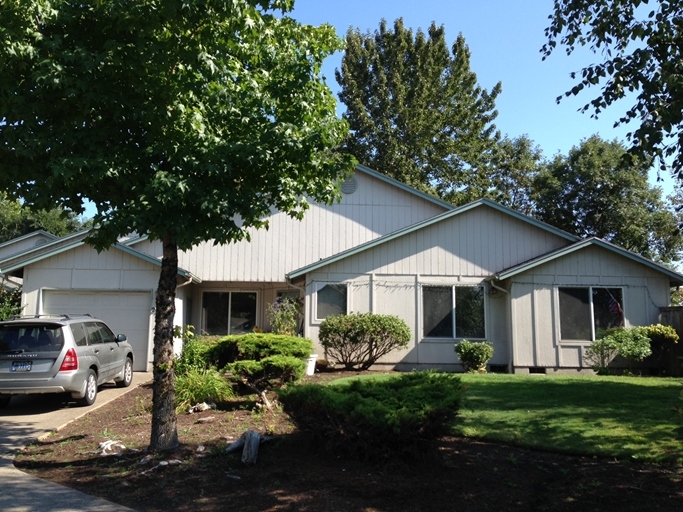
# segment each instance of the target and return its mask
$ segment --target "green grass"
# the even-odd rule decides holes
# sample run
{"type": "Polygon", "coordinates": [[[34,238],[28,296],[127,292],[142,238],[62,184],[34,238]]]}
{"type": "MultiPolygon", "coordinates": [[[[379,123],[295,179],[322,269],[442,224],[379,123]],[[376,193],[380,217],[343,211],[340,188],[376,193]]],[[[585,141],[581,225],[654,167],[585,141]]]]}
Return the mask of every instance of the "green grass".
{"type": "Polygon", "coordinates": [[[454,435],[498,441],[550,451],[655,462],[674,461],[683,464],[683,427],[680,416],[672,412],[671,405],[676,404],[681,390],[681,379],[630,377],[584,377],[507,375],[497,374],[463,374],[462,379],[467,389],[452,431],[454,435]]]}

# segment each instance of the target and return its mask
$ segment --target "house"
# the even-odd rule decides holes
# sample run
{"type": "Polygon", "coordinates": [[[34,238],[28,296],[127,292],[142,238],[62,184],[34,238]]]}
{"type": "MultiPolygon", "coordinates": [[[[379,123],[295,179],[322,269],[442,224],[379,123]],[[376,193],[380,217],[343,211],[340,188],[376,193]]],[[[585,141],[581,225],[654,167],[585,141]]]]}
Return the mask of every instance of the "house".
{"type": "MultiPolygon", "coordinates": [[[[176,325],[192,324],[201,333],[222,334],[248,332],[257,326],[267,330],[266,309],[279,296],[304,298],[304,335],[316,341],[321,321],[330,314],[368,311],[396,315],[407,321],[413,336],[409,348],[387,355],[379,364],[400,369],[427,368],[462,370],[453,346],[458,339],[489,340],[494,344],[493,370],[516,372],[574,372],[586,369],[585,350],[602,328],[618,325],[640,325],[658,322],[661,309],[669,305],[669,287],[683,284],[682,275],[599,239],[583,240],[484,198],[457,208],[360,165],[342,185],[342,201],[334,205],[313,204],[301,222],[274,211],[267,230],[253,230],[251,240],[225,245],[204,243],[179,254],[176,325]]],[[[135,370],[147,370],[151,361],[154,295],[159,275],[161,244],[144,236],[131,235],[99,254],[83,241],[87,233],[79,233],[0,259],[0,275],[24,278],[22,303],[29,314],[88,312],[107,321],[116,332],[125,332],[135,348],[135,370]]]]}

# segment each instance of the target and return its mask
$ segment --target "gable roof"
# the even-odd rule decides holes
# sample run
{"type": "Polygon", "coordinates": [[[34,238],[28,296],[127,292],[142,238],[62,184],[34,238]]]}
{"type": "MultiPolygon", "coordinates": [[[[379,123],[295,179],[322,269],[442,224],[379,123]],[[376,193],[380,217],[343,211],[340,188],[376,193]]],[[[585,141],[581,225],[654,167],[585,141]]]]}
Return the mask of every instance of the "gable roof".
{"type": "Polygon", "coordinates": [[[676,286],[683,285],[683,275],[680,274],[640,255],[632,252],[596,237],[592,237],[587,239],[579,241],[571,245],[564,247],[515,266],[506,269],[493,275],[491,279],[500,280],[504,280],[544,264],[563,257],[574,252],[584,249],[591,246],[597,246],[644,265],[669,277],[672,284],[676,286]]]}
{"type": "Polygon", "coordinates": [[[412,233],[479,207],[486,206],[565,239],[570,242],[575,242],[580,239],[573,235],[509,208],[488,199],[483,198],[462,206],[456,207],[449,211],[403,229],[393,232],[337,254],[291,272],[286,275],[287,280],[295,279],[325,266],[373,248],[408,234],[412,233]]]}
{"type": "Polygon", "coordinates": [[[411,194],[450,210],[457,209],[454,205],[444,201],[439,198],[423,192],[381,173],[363,165],[357,163],[355,170],[363,172],[379,180],[389,184],[411,194]]]}
{"type": "MultiPolygon", "coordinates": [[[[50,250],[37,254],[33,254],[37,251],[27,251],[15,257],[0,262],[0,274],[6,274],[20,269],[26,266],[74,249],[86,244],[85,239],[90,230],[86,230],[55,241],[49,245],[53,246],[50,250]],[[63,242],[68,240],[68,243],[58,244],[55,242],[63,242]]],[[[161,266],[161,261],[155,258],[142,253],[123,244],[115,243],[111,247],[127,253],[135,257],[159,267],[161,266]]],[[[178,274],[183,277],[192,279],[193,282],[200,283],[201,279],[190,272],[178,267],[178,274]]],[[[46,245],[40,246],[43,250],[46,245]]]]}
{"type": "Polygon", "coordinates": [[[50,233],[43,230],[37,230],[32,232],[12,239],[4,242],[0,244],[0,249],[14,244],[18,242],[22,241],[38,236],[42,236],[48,238],[55,241],[58,237],[50,233]]]}

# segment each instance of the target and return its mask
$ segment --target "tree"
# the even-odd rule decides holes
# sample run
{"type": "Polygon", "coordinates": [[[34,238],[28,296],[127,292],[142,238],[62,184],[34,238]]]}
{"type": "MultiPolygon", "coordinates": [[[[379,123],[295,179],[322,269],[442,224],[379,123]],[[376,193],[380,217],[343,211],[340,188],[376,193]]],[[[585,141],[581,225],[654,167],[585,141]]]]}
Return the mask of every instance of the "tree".
{"type": "Polygon", "coordinates": [[[346,123],[336,117],[334,97],[319,75],[322,59],[343,46],[331,26],[303,26],[288,16],[294,0],[111,0],[8,0],[0,7],[0,186],[36,209],[59,205],[81,214],[85,197],[97,208],[90,242],[100,251],[110,246],[120,235],[135,231],[162,242],[163,254],[155,304],[154,353],[154,393],[150,450],[170,449],[178,443],[175,410],[172,340],[178,252],[206,240],[224,243],[249,237],[249,229],[267,227],[271,207],[301,219],[308,205],[305,197],[328,202],[338,196],[337,179],[353,167],[353,159],[336,151],[347,133],[346,123]]]}
{"type": "Polygon", "coordinates": [[[58,208],[47,210],[33,211],[23,206],[19,200],[9,198],[6,193],[0,191],[0,243],[19,237],[37,230],[43,230],[57,236],[64,236],[90,226],[90,221],[82,221],[77,215],[70,211],[58,208]]]}
{"type": "Polygon", "coordinates": [[[432,23],[426,35],[419,29],[414,37],[412,30],[405,28],[401,18],[394,22],[393,31],[387,28],[386,20],[382,20],[378,31],[373,34],[350,29],[346,35],[346,49],[340,69],[334,73],[341,88],[339,97],[347,109],[343,116],[349,123],[352,133],[346,143],[346,149],[361,162],[376,170],[417,188],[458,204],[484,196],[491,185],[486,172],[491,162],[499,136],[493,123],[496,116],[495,100],[501,90],[501,83],[496,84],[490,93],[478,86],[476,74],[470,70],[470,53],[463,36],[459,35],[450,52],[445,39],[445,29],[432,23]]]}
{"type": "Polygon", "coordinates": [[[664,158],[672,156],[672,170],[679,180],[683,180],[683,154],[680,149],[683,142],[683,83],[680,79],[683,68],[683,26],[681,22],[683,3],[679,0],[600,0],[555,0],[550,26],[545,30],[548,41],[541,50],[545,60],[559,43],[566,47],[567,54],[571,54],[577,45],[588,46],[594,52],[601,51],[604,61],[582,69],[579,83],[564,95],[576,95],[585,88],[603,84],[600,94],[583,107],[582,111],[593,110],[595,117],[610,104],[636,93],[635,103],[623,115],[616,124],[624,124],[636,120],[641,124],[628,134],[632,153],[639,156],[654,156],[659,160],[661,169],[666,169],[664,158]]]}
{"type": "Polygon", "coordinates": [[[558,155],[534,180],[535,215],[541,220],[582,238],[596,236],[652,259],[662,262],[677,261],[683,248],[683,236],[680,231],[676,214],[662,201],[660,188],[650,186],[648,182],[648,172],[651,162],[628,155],[625,146],[617,141],[608,142],[597,136],[592,136],[571,149],[567,156],[558,155]]]}
{"type": "Polygon", "coordinates": [[[533,181],[540,171],[544,164],[543,152],[526,134],[522,136],[512,139],[506,136],[500,141],[496,150],[493,168],[491,172],[491,182],[495,183],[496,187],[488,191],[487,196],[499,203],[526,214],[532,214],[534,207],[532,192],[533,181]]]}

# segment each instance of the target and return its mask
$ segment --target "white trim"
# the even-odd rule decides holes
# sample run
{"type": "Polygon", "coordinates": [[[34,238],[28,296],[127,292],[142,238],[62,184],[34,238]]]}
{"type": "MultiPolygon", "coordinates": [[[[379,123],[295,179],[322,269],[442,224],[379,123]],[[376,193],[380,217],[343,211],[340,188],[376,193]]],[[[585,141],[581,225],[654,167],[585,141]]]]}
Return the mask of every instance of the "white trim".
{"type": "Polygon", "coordinates": [[[318,292],[328,285],[343,285],[346,289],[346,310],[344,314],[349,314],[349,311],[352,311],[351,304],[351,290],[350,290],[352,283],[343,281],[313,281],[314,289],[312,300],[312,307],[311,324],[316,325],[320,325],[324,320],[324,318],[318,318],[318,292]]]}

